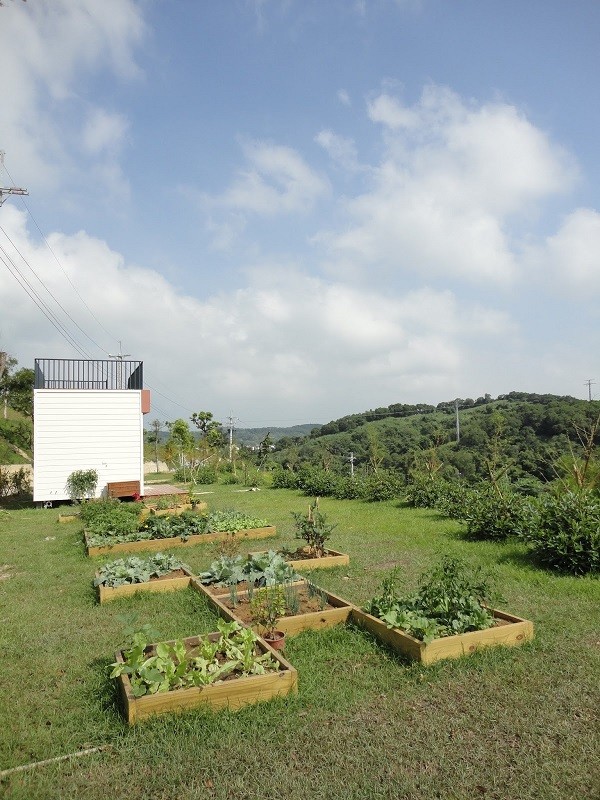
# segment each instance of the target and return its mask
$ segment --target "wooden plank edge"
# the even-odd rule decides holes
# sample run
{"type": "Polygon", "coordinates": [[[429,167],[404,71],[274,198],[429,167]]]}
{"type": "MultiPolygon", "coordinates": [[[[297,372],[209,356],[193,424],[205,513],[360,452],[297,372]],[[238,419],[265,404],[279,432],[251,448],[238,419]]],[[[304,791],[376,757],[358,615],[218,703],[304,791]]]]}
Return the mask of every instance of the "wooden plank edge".
{"type": "MultiPolygon", "coordinates": [[[[162,711],[166,713],[176,712],[200,707],[206,705],[217,710],[227,707],[235,710],[249,704],[298,692],[298,674],[296,669],[280,652],[275,650],[259,637],[256,643],[264,654],[268,652],[280,665],[280,671],[264,675],[246,676],[230,681],[203,687],[193,687],[137,698],[133,694],[129,677],[125,674],[117,677],[118,684],[126,720],[129,725],[162,711]],[[247,699],[238,702],[245,691],[247,699]],[[226,695],[233,695],[233,705],[226,695]]],[[[202,636],[186,637],[183,643],[196,644],[202,636]]],[[[116,662],[123,663],[124,659],[122,650],[115,653],[116,662]]],[[[212,633],[206,635],[214,640],[220,633],[212,633]]]]}
{"type": "MultiPolygon", "coordinates": [[[[127,584],[117,587],[106,587],[102,584],[96,585],[99,603],[102,604],[111,601],[120,597],[131,596],[141,592],[168,592],[183,589],[188,587],[193,576],[191,572],[185,568],[181,568],[185,573],[185,577],[155,580],[146,582],[127,584]]],[[[100,573],[96,573],[97,578],[100,573]]]]}
{"type": "Polygon", "coordinates": [[[84,530],[84,537],[87,555],[91,557],[99,555],[110,554],[117,552],[135,552],[149,550],[171,549],[177,547],[193,546],[218,541],[225,541],[229,537],[235,536],[241,538],[258,539],[276,537],[276,526],[266,526],[268,527],[236,532],[224,532],[208,534],[193,534],[184,541],[179,537],[156,539],[147,539],[128,542],[118,542],[112,545],[93,546],[89,545],[87,534],[84,530]]]}
{"type": "Polygon", "coordinates": [[[445,658],[455,658],[470,654],[483,647],[501,645],[516,646],[534,638],[534,627],[532,622],[500,610],[491,609],[495,618],[510,622],[509,626],[498,626],[479,631],[474,631],[447,637],[441,637],[427,644],[399,629],[390,628],[381,620],[355,607],[351,614],[351,619],[399,652],[426,665],[445,658]]]}

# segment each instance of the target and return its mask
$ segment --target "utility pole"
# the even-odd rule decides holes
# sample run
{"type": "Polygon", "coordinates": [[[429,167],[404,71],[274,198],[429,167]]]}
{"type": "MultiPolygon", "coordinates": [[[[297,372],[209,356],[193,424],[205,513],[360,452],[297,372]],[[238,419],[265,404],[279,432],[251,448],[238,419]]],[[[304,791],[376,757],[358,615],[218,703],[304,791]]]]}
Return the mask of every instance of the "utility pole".
{"type": "Polygon", "coordinates": [[[588,397],[590,403],[592,401],[591,386],[595,384],[595,383],[596,382],[591,379],[589,379],[583,383],[588,386],[588,397]]]}
{"type": "Polygon", "coordinates": [[[456,399],[455,402],[456,427],[456,442],[459,443],[460,439],[460,431],[459,410],[459,406],[458,399],[456,399]]]}
{"type": "MultiPolygon", "coordinates": [[[[0,381],[1,381],[5,373],[7,367],[8,355],[5,351],[0,351],[0,381]]],[[[2,391],[3,397],[3,416],[6,421],[7,418],[7,400],[8,394],[7,390],[2,391]]]]}
{"type": "Polygon", "coordinates": [[[228,433],[229,455],[229,460],[232,464],[233,444],[234,420],[232,412],[231,411],[228,420],[228,433]]]}
{"type": "Polygon", "coordinates": [[[109,358],[120,362],[117,373],[117,389],[122,389],[124,381],[123,378],[123,359],[131,357],[131,354],[122,354],[122,343],[119,339],[119,353],[115,355],[109,354],[109,358]]]}
{"type": "MultiPolygon", "coordinates": [[[[12,186],[13,187],[4,187],[0,186],[0,207],[4,202],[7,197],[13,195],[23,196],[27,196],[29,194],[26,189],[12,186]]],[[[5,153],[4,151],[0,151],[0,168],[4,170],[4,159],[5,153]]]]}
{"type": "Polygon", "coordinates": [[[355,457],[353,452],[351,452],[349,457],[350,467],[351,477],[354,478],[354,469],[355,457]]]}

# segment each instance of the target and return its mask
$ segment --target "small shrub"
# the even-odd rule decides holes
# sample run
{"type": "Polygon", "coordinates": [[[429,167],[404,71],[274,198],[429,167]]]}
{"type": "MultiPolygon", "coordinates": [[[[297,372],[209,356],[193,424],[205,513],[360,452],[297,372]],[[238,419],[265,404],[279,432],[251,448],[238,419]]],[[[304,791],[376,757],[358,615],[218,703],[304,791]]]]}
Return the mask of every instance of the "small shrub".
{"type": "Polygon", "coordinates": [[[439,500],[443,491],[442,482],[429,476],[417,475],[411,477],[410,483],[406,486],[405,499],[409,506],[417,508],[436,508],[439,500]]]}
{"type": "Polygon", "coordinates": [[[84,528],[93,534],[100,534],[108,536],[118,536],[126,534],[131,534],[138,530],[140,505],[136,503],[122,503],[115,499],[102,499],[83,504],[80,513],[80,517],[84,524],[84,528]]]}
{"type": "Polygon", "coordinates": [[[305,495],[314,496],[332,496],[338,484],[339,480],[338,476],[331,472],[315,468],[305,468],[299,473],[298,486],[305,495]]]}
{"type": "Polygon", "coordinates": [[[299,480],[298,474],[290,470],[282,469],[276,469],[272,475],[272,482],[271,487],[275,489],[285,488],[283,489],[295,489],[299,488],[298,484],[299,480]]]}
{"type": "Polygon", "coordinates": [[[94,468],[87,470],[74,470],[68,477],[66,484],[66,491],[71,500],[76,501],[81,501],[85,499],[90,499],[95,493],[98,481],[98,473],[94,468]]]}
{"type": "Polygon", "coordinates": [[[201,467],[195,471],[194,476],[194,482],[199,485],[208,485],[217,483],[217,473],[215,469],[211,467],[201,467]]]}
{"type": "Polygon", "coordinates": [[[337,481],[333,491],[332,496],[337,499],[364,499],[364,483],[360,478],[348,476],[339,478],[337,481]]]}
{"type": "Polygon", "coordinates": [[[292,512],[296,529],[296,537],[305,541],[310,552],[318,557],[324,556],[325,552],[325,543],[329,538],[335,526],[327,523],[325,514],[321,513],[319,509],[318,498],[316,498],[310,506],[306,515],[298,512],[292,512]]]}
{"type": "Polygon", "coordinates": [[[456,518],[465,523],[467,537],[481,540],[486,539],[500,541],[512,536],[524,536],[534,523],[535,514],[530,500],[509,490],[502,493],[497,492],[491,484],[483,484],[465,495],[465,504],[462,514],[458,513],[456,518]]]}
{"type": "Polygon", "coordinates": [[[545,495],[537,500],[537,524],[531,526],[524,536],[536,559],[545,566],[577,575],[600,571],[600,499],[589,492],[578,492],[568,491],[558,495],[545,495]]]}
{"type": "Polygon", "coordinates": [[[400,482],[396,476],[388,473],[378,473],[369,476],[362,481],[360,492],[360,498],[368,502],[379,502],[393,499],[399,495],[400,491],[400,482]]]}

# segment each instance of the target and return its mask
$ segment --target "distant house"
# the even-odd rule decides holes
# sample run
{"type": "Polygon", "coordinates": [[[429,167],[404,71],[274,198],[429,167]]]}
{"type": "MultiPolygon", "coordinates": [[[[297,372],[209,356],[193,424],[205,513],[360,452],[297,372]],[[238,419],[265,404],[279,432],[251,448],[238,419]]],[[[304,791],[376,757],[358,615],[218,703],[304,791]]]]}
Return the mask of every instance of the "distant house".
{"type": "Polygon", "coordinates": [[[109,483],[139,482],[139,494],[144,495],[143,444],[143,414],[150,412],[150,394],[143,387],[143,361],[102,360],[36,359],[34,393],[34,441],[33,502],[47,502],[67,499],[66,482],[72,471],[96,469],[98,475],[97,496],[106,495],[109,483]]]}

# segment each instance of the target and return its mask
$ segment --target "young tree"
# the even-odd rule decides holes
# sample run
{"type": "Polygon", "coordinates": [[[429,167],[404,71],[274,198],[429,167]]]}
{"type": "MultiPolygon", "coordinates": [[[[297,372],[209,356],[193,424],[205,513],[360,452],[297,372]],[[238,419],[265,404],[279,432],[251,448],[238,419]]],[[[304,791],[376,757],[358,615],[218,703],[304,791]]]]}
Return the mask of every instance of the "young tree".
{"type": "Polygon", "coordinates": [[[154,419],[151,424],[151,430],[148,435],[147,439],[149,443],[154,444],[155,461],[157,473],[159,470],[159,461],[158,448],[160,440],[160,434],[163,424],[160,420],[154,419]]]}
{"type": "Polygon", "coordinates": [[[176,450],[180,466],[185,469],[186,462],[189,458],[193,450],[195,443],[194,437],[188,426],[188,423],[183,419],[178,419],[173,422],[167,422],[166,425],[169,430],[169,438],[168,443],[176,450]]]}
{"type": "Polygon", "coordinates": [[[212,412],[204,411],[194,412],[190,418],[192,422],[201,432],[203,439],[208,435],[210,431],[220,429],[221,427],[220,423],[213,419],[213,415],[212,412]]]}

